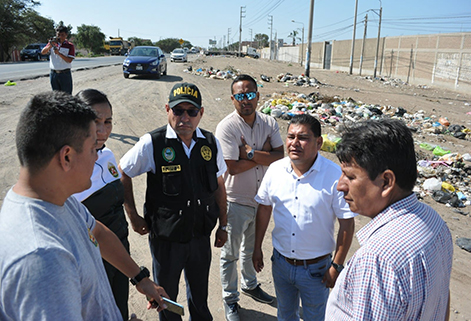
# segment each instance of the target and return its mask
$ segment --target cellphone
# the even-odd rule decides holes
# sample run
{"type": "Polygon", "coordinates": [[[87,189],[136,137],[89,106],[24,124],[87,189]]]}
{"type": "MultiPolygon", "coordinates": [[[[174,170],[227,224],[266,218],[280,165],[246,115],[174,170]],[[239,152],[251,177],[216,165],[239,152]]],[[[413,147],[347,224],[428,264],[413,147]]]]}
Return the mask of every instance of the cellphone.
{"type": "MultiPolygon", "coordinates": [[[[164,297],[162,297],[167,306],[167,310],[180,315],[183,316],[184,314],[184,309],[183,305],[179,304],[178,303],[164,297]]],[[[155,301],[151,301],[152,306],[156,308],[158,307],[158,303],[155,301]]]]}

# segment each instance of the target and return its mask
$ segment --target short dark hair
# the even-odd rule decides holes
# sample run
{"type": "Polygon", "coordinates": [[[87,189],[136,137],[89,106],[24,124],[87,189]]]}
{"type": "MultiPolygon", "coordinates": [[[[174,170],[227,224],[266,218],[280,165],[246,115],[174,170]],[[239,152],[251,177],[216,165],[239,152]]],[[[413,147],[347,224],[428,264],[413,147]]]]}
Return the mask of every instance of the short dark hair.
{"type": "Polygon", "coordinates": [[[290,125],[295,124],[305,125],[309,126],[315,137],[320,137],[321,135],[321,125],[319,121],[315,117],[308,114],[298,114],[300,115],[296,115],[289,121],[288,130],[289,130],[290,125]]]}
{"type": "Polygon", "coordinates": [[[87,106],[79,99],[61,91],[53,91],[35,95],[29,102],[21,114],[16,130],[16,143],[18,156],[21,166],[26,167],[33,171],[39,170],[46,166],[57,152],[64,146],[69,145],[80,153],[82,150],[84,140],[89,136],[90,128],[90,123],[96,119],[96,115],[92,108],[87,106]]]}
{"type": "Polygon", "coordinates": [[[110,106],[111,112],[112,110],[112,106],[106,95],[102,92],[98,90],[94,89],[85,89],[76,94],[76,96],[80,99],[86,104],[91,107],[96,104],[106,103],[110,106]]]}
{"type": "Polygon", "coordinates": [[[374,180],[381,173],[388,169],[395,173],[397,185],[404,190],[408,191],[412,191],[417,178],[417,168],[413,137],[411,131],[401,120],[387,119],[371,120],[362,121],[345,125],[341,131],[342,135],[341,141],[337,144],[336,155],[341,163],[355,163],[367,172],[370,180],[374,180]]]}
{"type": "Polygon", "coordinates": [[[245,74],[240,74],[242,75],[238,75],[233,81],[231,85],[231,93],[233,93],[233,88],[234,84],[240,81],[247,81],[251,82],[254,86],[256,91],[257,91],[257,83],[254,78],[249,75],[245,74]]]}
{"type": "Polygon", "coordinates": [[[60,33],[62,32],[66,32],[64,33],[68,34],[68,28],[65,26],[61,25],[56,28],[56,32],[60,33]]]}

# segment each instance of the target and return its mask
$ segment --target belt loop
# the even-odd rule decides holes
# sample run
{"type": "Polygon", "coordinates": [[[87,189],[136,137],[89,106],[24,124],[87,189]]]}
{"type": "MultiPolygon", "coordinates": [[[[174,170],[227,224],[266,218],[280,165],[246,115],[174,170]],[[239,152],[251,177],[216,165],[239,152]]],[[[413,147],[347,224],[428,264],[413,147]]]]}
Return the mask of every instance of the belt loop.
{"type": "Polygon", "coordinates": [[[306,260],[303,260],[303,264],[305,269],[309,268],[308,267],[306,260]]]}

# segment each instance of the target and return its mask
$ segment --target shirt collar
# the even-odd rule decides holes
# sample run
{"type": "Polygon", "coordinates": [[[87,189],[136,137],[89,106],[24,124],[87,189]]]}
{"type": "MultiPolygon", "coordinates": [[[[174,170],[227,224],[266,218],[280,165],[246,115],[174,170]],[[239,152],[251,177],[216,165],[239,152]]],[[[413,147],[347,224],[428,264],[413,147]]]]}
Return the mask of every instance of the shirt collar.
{"type": "Polygon", "coordinates": [[[361,246],[379,229],[384,225],[405,214],[409,213],[420,204],[414,192],[412,194],[396,202],[389,206],[373,218],[372,220],[356,233],[356,235],[360,245],[361,246]]]}
{"type": "MultiPolygon", "coordinates": [[[[313,164],[308,171],[304,173],[301,177],[306,177],[315,171],[318,172],[320,171],[322,163],[323,163],[324,159],[318,152],[317,155],[315,162],[313,164]]],[[[289,158],[289,157],[290,156],[286,157],[288,161],[286,165],[286,171],[291,174],[293,174],[294,170],[292,166],[291,161],[289,158]]]]}
{"type": "MultiPolygon", "coordinates": [[[[180,141],[179,137],[178,136],[174,130],[170,125],[171,124],[167,124],[166,137],[166,138],[171,139],[176,139],[180,141]]],[[[199,138],[205,139],[205,137],[198,126],[193,134],[193,140],[196,142],[198,139],[199,138]]]]}
{"type": "MultiPolygon", "coordinates": [[[[259,124],[259,118],[260,118],[257,111],[255,111],[255,117],[253,125],[254,126],[259,124]]],[[[248,125],[245,120],[244,120],[242,116],[240,116],[238,112],[235,109],[233,113],[244,123],[248,125]]]]}

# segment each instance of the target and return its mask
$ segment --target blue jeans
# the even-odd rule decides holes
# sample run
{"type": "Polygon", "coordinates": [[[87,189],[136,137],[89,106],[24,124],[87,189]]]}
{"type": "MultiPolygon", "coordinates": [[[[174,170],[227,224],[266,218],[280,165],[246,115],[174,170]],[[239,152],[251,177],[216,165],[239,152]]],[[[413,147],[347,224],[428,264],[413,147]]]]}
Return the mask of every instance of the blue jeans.
{"type": "Polygon", "coordinates": [[[71,71],[66,72],[62,73],[58,73],[54,72],[51,69],[50,76],[50,81],[52,89],[58,91],[62,91],[67,93],[72,94],[73,84],[72,80],[71,71]]]}
{"type": "Polygon", "coordinates": [[[239,252],[240,254],[240,262],[242,278],[241,279],[241,288],[251,290],[257,286],[256,272],[253,266],[252,260],[255,238],[255,222],[256,208],[232,202],[227,202],[228,238],[221,250],[220,265],[220,269],[223,298],[228,305],[239,301],[237,261],[239,260],[239,252]]]}
{"type": "Polygon", "coordinates": [[[303,311],[303,319],[313,321],[324,320],[326,305],[329,293],[329,289],[321,282],[331,263],[331,257],[330,255],[316,263],[308,265],[295,266],[287,262],[283,256],[274,248],[272,259],[272,271],[274,282],[278,306],[277,317],[280,321],[296,321],[300,320],[299,309],[300,298],[301,299],[303,311]]]}

